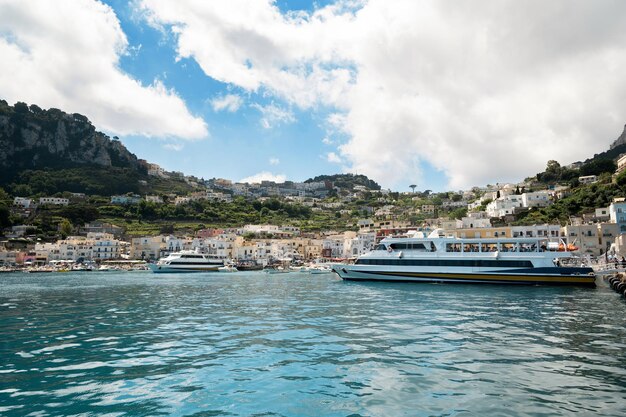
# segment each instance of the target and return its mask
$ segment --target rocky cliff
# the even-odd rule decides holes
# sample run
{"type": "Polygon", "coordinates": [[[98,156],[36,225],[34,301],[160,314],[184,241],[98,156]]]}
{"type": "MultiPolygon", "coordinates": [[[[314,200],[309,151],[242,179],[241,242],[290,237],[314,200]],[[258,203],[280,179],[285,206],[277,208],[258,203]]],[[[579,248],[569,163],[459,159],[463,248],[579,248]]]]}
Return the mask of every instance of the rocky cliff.
{"type": "Polygon", "coordinates": [[[613,149],[617,147],[618,146],[626,144],[626,124],[622,133],[612,144],[611,143],[610,149],[613,149]]]}
{"type": "Polygon", "coordinates": [[[143,164],[118,141],[96,130],[87,117],[76,113],[69,114],[54,108],[44,110],[35,105],[30,106],[19,102],[12,106],[8,105],[6,101],[0,99],[0,175],[6,179],[15,176],[19,171],[27,169],[62,168],[91,165],[106,167],[122,167],[145,172],[143,164]]]}

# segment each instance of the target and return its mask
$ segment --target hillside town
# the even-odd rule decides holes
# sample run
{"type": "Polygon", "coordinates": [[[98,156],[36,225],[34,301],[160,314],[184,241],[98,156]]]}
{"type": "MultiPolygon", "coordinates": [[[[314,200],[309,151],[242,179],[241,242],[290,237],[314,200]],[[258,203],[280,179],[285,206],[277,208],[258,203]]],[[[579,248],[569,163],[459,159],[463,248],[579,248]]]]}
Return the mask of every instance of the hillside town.
{"type": "MultiPolygon", "coordinates": [[[[7,267],[39,266],[57,262],[83,263],[88,262],[102,263],[134,261],[155,261],[172,253],[184,250],[194,251],[232,262],[253,262],[264,265],[282,260],[309,261],[322,258],[349,260],[371,251],[376,243],[385,237],[402,235],[414,231],[427,233],[436,229],[443,229],[447,236],[466,238],[529,237],[545,238],[574,246],[582,257],[596,258],[605,255],[626,256],[626,199],[616,197],[607,207],[599,207],[579,217],[570,217],[567,224],[515,224],[519,217],[538,208],[548,207],[568,195],[570,187],[557,185],[539,190],[537,183],[499,184],[450,193],[417,192],[413,190],[401,193],[372,189],[359,185],[344,189],[328,181],[274,183],[266,180],[259,184],[236,183],[223,179],[203,180],[178,173],[169,173],[151,163],[150,175],[162,177],[178,176],[194,186],[195,191],[186,195],[116,195],[110,197],[110,204],[124,206],[148,202],[159,205],[168,200],[175,205],[185,205],[197,201],[231,201],[236,198],[258,201],[273,199],[308,207],[313,211],[333,212],[339,218],[346,216],[345,230],[302,231],[299,227],[280,224],[247,224],[240,227],[207,227],[185,234],[169,233],[141,236],[128,236],[123,225],[96,221],[71,227],[64,238],[45,243],[31,234],[33,226],[28,224],[16,225],[4,231],[5,239],[0,244],[0,265],[7,267]]],[[[65,197],[41,197],[37,199],[14,196],[12,212],[27,219],[41,207],[66,206],[85,198],[84,194],[72,193],[65,197]]],[[[592,184],[598,181],[597,176],[579,176],[579,184],[592,184]]],[[[626,169],[626,155],[618,159],[616,175],[626,169]]]]}

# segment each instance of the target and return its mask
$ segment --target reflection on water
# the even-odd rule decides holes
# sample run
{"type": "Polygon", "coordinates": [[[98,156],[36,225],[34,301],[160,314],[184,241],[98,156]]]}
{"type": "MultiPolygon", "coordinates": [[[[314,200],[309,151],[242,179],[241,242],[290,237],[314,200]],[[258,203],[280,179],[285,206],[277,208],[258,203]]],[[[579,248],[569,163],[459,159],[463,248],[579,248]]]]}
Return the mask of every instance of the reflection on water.
{"type": "Polygon", "coordinates": [[[133,416],[173,415],[177,416],[260,415],[288,416],[543,415],[623,415],[626,393],[626,303],[607,288],[596,289],[342,282],[329,275],[286,274],[270,276],[260,273],[171,275],[157,276],[147,273],[75,273],[43,276],[11,275],[0,276],[0,416],[90,415],[133,416]]]}

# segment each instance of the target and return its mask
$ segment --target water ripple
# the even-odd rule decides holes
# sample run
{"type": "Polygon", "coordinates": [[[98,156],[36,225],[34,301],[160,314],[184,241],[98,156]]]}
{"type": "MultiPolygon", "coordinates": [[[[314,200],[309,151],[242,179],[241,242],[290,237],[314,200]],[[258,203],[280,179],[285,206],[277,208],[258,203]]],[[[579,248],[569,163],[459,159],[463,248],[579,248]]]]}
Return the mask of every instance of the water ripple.
{"type": "Polygon", "coordinates": [[[0,414],[4,416],[108,415],[115,416],[352,416],[506,415],[510,416],[577,415],[621,416],[626,395],[626,303],[606,289],[553,288],[373,283],[344,283],[332,277],[293,274],[281,278],[259,274],[170,276],[159,277],[149,274],[93,274],[35,276],[5,275],[0,283],[0,414]]]}

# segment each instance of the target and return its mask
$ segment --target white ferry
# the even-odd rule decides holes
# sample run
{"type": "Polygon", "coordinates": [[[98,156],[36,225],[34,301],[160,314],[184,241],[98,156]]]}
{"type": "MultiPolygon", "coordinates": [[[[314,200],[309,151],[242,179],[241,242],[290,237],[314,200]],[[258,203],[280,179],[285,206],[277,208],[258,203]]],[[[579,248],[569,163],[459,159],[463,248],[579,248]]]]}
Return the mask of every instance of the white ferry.
{"type": "Polygon", "coordinates": [[[172,253],[168,256],[160,259],[154,264],[149,264],[150,269],[155,273],[178,272],[206,272],[217,271],[220,267],[224,266],[223,260],[209,257],[208,255],[203,254],[192,251],[183,251],[172,253]]]}
{"type": "Polygon", "coordinates": [[[563,243],[551,242],[547,239],[529,238],[464,239],[444,236],[442,230],[438,229],[426,237],[401,237],[385,238],[370,252],[359,257],[354,264],[333,264],[333,271],[345,280],[373,280],[431,282],[564,285],[595,286],[595,274],[591,268],[579,266],[563,266],[572,254],[563,243]]]}

